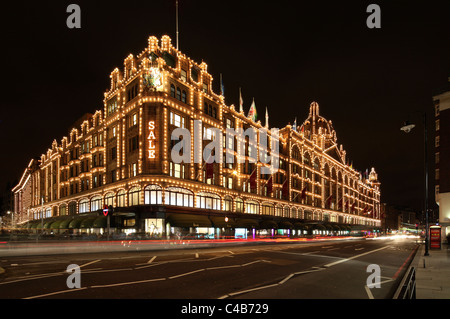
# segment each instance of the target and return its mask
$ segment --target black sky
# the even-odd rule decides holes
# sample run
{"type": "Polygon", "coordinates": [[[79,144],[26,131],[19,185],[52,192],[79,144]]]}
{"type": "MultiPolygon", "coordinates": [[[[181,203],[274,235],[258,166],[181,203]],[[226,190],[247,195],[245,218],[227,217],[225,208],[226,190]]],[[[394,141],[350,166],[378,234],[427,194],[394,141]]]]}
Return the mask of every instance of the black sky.
{"type": "MultiPolygon", "coordinates": [[[[423,135],[419,112],[428,111],[430,138],[430,190],[434,189],[433,158],[433,124],[432,93],[446,85],[450,72],[450,6],[448,1],[234,1],[179,0],[180,50],[197,62],[205,61],[215,80],[215,91],[219,92],[219,73],[223,74],[226,104],[237,104],[241,86],[246,112],[254,96],[261,121],[268,107],[271,127],[282,127],[296,118],[300,123],[307,117],[311,101],[319,102],[321,115],[333,121],[339,144],[343,144],[354,167],[361,171],[375,167],[382,182],[382,202],[420,208],[423,202],[423,135]],[[371,3],[377,3],[381,9],[381,29],[368,29],[366,8],[371,3]],[[406,119],[417,122],[417,129],[407,135],[398,129],[406,119]]],[[[4,5],[1,23],[2,37],[3,73],[0,121],[0,187],[19,179],[30,159],[44,153],[55,139],[59,142],[73,123],[85,113],[103,108],[103,94],[110,85],[109,73],[116,67],[123,67],[123,60],[131,53],[137,55],[146,47],[148,36],[169,34],[175,43],[175,0],[129,1],[72,1],[23,2],[4,5]],[[66,8],[72,2],[81,6],[81,29],[68,29],[66,8]]]]}

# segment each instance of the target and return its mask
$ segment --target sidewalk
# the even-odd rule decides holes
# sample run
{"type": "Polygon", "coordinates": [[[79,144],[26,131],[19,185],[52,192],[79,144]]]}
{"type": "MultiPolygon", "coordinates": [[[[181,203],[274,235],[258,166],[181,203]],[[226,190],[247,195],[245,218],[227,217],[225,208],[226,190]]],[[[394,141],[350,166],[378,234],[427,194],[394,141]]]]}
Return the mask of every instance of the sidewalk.
{"type": "Polygon", "coordinates": [[[450,247],[446,244],[442,244],[441,249],[429,249],[429,256],[424,256],[425,250],[425,246],[421,245],[418,250],[414,259],[411,263],[411,266],[415,267],[416,273],[416,299],[450,299],[450,247]]]}

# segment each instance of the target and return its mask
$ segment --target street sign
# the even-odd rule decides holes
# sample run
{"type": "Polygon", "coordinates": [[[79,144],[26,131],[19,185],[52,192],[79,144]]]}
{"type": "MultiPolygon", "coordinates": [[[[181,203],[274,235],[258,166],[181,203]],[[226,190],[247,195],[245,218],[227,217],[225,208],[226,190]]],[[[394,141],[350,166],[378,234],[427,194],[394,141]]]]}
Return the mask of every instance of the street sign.
{"type": "Polygon", "coordinates": [[[104,216],[107,216],[109,212],[109,208],[108,205],[104,205],[103,212],[104,216]]]}

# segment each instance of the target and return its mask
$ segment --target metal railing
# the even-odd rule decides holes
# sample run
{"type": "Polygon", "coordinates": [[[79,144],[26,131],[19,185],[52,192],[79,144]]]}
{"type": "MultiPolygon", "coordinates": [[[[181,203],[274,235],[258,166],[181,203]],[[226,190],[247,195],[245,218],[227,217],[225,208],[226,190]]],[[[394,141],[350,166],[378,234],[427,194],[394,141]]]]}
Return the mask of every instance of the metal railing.
{"type": "Polygon", "coordinates": [[[410,266],[407,271],[400,284],[395,294],[394,295],[393,299],[416,299],[416,272],[414,267],[410,266]]]}

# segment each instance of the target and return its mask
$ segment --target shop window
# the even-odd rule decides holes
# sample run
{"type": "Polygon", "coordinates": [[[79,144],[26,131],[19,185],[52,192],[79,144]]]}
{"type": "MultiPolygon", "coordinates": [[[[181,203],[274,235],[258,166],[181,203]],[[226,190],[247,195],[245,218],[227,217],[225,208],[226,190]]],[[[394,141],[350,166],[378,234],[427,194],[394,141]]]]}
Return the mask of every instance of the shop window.
{"type": "Polygon", "coordinates": [[[144,203],[147,204],[162,204],[162,189],[160,186],[156,185],[149,185],[145,187],[144,192],[144,203]]]}
{"type": "Polygon", "coordinates": [[[133,187],[129,192],[128,202],[129,206],[132,206],[139,205],[140,197],[140,191],[141,191],[140,187],[133,187]]]}

